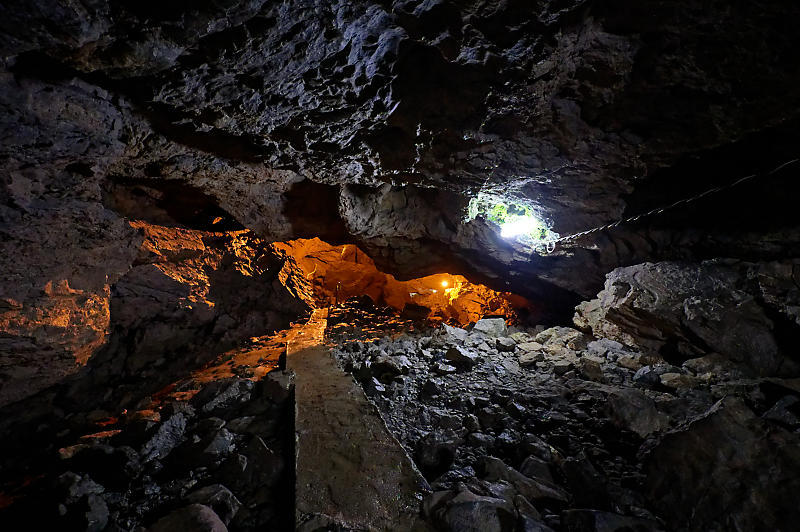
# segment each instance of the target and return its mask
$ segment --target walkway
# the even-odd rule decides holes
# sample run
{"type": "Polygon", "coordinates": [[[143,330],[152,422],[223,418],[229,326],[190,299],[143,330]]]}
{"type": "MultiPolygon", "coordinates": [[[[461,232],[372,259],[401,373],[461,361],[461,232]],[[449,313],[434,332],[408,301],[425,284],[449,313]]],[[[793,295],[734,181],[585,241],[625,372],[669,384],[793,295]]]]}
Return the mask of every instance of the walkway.
{"type": "Polygon", "coordinates": [[[420,501],[428,486],[403,449],[389,432],[376,409],[353,379],[339,368],[323,342],[328,309],[315,310],[308,324],[287,345],[287,368],[296,372],[296,505],[297,531],[313,530],[332,525],[354,530],[385,531],[425,531],[430,529],[418,517],[420,501]]]}

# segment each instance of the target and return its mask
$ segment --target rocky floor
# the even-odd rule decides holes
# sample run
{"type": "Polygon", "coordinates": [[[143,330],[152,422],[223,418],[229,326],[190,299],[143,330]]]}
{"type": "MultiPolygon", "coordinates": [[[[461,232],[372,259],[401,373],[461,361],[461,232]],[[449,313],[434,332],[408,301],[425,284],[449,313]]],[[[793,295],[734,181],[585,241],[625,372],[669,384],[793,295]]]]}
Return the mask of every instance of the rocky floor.
{"type": "Polygon", "coordinates": [[[136,408],[109,418],[109,412],[61,413],[76,426],[59,435],[64,444],[34,449],[3,458],[3,493],[0,497],[0,523],[3,530],[51,530],[112,531],[149,530],[158,531],[199,530],[291,530],[294,519],[293,508],[292,427],[294,382],[292,373],[279,370],[279,358],[294,330],[290,329],[268,337],[252,338],[246,346],[223,353],[217,359],[140,401],[136,408]]]}
{"type": "Polygon", "coordinates": [[[463,531],[562,530],[790,530],[798,513],[786,487],[796,492],[800,460],[799,388],[796,380],[745,378],[737,368],[714,355],[687,360],[680,368],[631,350],[612,340],[593,338],[572,328],[507,329],[503,319],[483,319],[471,331],[444,325],[432,332],[388,336],[378,341],[346,344],[334,352],[342,367],[353,374],[380,410],[388,426],[412,456],[429,481],[433,492],[424,503],[424,514],[441,530],[463,531]]]}
{"type": "MultiPolygon", "coordinates": [[[[714,354],[688,359],[679,366],[568,327],[528,328],[507,325],[502,318],[486,318],[465,329],[445,325],[431,327],[402,318],[391,311],[353,300],[330,311],[326,338],[339,365],[359,383],[429,483],[430,491],[423,501],[422,516],[428,524],[441,531],[520,531],[791,530],[799,515],[794,499],[800,484],[800,379],[753,378],[746,368],[714,354]]],[[[294,382],[292,372],[281,371],[280,359],[296,328],[269,337],[255,338],[143,400],[131,411],[55,412],[66,428],[47,446],[3,455],[0,521],[3,530],[171,531],[176,530],[292,530],[294,519],[293,429],[294,382]]]]}

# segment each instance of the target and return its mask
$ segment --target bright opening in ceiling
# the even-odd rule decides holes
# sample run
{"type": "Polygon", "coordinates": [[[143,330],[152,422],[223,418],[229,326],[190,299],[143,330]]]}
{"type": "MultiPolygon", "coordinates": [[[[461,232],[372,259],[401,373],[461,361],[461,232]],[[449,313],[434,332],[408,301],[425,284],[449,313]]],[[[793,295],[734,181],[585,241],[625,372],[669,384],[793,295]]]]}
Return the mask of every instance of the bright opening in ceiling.
{"type": "Polygon", "coordinates": [[[543,220],[536,216],[532,207],[521,202],[508,202],[504,197],[481,193],[477,197],[470,200],[466,222],[471,221],[479,216],[499,226],[501,236],[507,239],[513,239],[533,245],[539,244],[556,239],[559,235],[551,230],[543,220]]]}

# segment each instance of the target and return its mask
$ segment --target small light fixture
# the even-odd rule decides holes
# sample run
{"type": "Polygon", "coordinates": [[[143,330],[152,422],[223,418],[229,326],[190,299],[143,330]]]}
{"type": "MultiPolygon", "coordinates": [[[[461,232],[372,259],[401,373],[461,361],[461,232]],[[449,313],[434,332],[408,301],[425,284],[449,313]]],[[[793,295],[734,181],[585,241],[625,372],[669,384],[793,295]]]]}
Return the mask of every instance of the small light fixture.
{"type": "Polygon", "coordinates": [[[441,283],[442,287],[448,287],[449,284],[447,280],[443,280],[441,283]]]}

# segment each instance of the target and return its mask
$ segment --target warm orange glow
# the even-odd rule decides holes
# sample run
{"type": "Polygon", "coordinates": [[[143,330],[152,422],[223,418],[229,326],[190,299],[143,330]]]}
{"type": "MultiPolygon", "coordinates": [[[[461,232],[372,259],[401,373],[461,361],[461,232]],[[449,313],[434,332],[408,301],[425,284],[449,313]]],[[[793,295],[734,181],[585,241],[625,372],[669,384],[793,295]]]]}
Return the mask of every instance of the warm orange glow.
{"type": "Polygon", "coordinates": [[[290,259],[287,263],[299,269],[308,284],[307,301],[318,308],[340,304],[350,298],[365,295],[378,305],[385,305],[401,311],[422,315],[424,308],[430,311],[425,319],[465,325],[488,315],[501,315],[513,320],[517,309],[529,308],[529,303],[522,298],[515,298],[513,305],[509,293],[495,291],[483,285],[472,283],[466,278],[460,275],[442,272],[418,278],[399,281],[392,275],[380,271],[372,259],[354,245],[335,246],[316,238],[273,243],[273,249],[290,259]]]}

